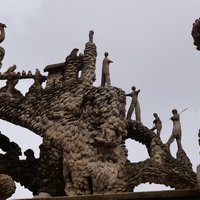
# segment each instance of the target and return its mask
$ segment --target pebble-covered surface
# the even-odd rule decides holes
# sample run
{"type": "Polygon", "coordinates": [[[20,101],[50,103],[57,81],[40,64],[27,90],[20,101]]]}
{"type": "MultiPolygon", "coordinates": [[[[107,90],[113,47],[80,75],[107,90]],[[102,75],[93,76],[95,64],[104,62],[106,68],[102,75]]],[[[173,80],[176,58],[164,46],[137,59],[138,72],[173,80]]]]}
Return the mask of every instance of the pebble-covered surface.
{"type": "Polygon", "coordinates": [[[13,179],[9,176],[5,174],[0,174],[0,199],[3,200],[4,200],[12,196],[12,195],[15,191],[16,187],[13,179]]]}

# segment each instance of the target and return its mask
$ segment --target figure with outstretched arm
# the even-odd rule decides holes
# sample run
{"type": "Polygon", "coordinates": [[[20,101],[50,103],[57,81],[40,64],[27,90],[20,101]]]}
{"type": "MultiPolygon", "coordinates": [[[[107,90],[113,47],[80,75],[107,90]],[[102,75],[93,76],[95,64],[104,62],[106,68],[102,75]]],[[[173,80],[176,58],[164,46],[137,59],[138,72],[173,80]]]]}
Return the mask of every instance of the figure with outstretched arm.
{"type": "Polygon", "coordinates": [[[141,116],[140,105],[138,101],[138,95],[140,91],[141,90],[137,90],[136,92],[136,88],[134,85],[132,88],[132,92],[128,94],[125,95],[128,96],[132,97],[131,105],[130,105],[127,115],[126,119],[130,120],[133,112],[135,108],[135,111],[136,121],[141,122],[141,116]]]}

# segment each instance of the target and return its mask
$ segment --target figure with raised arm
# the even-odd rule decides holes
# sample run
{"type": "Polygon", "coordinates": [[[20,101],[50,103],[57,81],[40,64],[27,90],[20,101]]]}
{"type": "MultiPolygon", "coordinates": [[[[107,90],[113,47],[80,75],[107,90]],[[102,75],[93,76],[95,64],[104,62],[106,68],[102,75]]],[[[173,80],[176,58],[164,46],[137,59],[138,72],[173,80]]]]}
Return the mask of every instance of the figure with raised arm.
{"type": "Polygon", "coordinates": [[[174,109],[172,110],[173,116],[169,119],[173,121],[173,127],[172,134],[166,144],[169,146],[170,146],[170,145],[174,140],[175,139],[176,139],[178,148],[178,150],[181,150],[182,149],[181,138],[182,134],[180,120],[180,115],[178,113],[177,109],[174,109]]]}
{"type": "Polygon", "coordinates": [[[105,86],[107,84],[109,87],[111,84],[110,75],[109,68],[109,64],[114,62],[109,59],[108,58],[108,54],[109,56],[108,52],[106,52],[104,53],[105,57],[102,64],[102,73],[101,86],[105,86]]]}
{"type": "Polygon", "coordinates": [[[132,92],[128,94],[125,95],[128,96],[132,97],[131,105],[130,105],[127,115],[126,119],[130,120],[133,112],[135,108],[135,111],[136,121],[141,122],[141,116],[140,105],[138,101],[138,95],[140,91],[141,90],[137,90],[136,92],[136,87],[134,86],[132,86],[132,92]]]}
{"type": "Polygon", "coordinates": [[[151,129],[152,131],[157,130],[157,134],[160,138],[160,135],[162,127],[162,123],[157,113],[155,113],[152,115],[156,118],[153,120],[154,127],[151,129]]]}

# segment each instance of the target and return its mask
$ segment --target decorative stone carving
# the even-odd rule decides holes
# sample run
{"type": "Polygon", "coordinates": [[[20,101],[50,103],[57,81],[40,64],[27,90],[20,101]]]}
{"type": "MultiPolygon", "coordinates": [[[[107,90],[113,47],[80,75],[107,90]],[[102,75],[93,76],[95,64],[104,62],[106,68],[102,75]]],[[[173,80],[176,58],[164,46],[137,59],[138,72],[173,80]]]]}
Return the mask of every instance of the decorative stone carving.
{"type": "Polygon", "coordinates": [[[152,115],[156,118],[153,120],[154,127],[151,129],[152,131],[157,130],[157,134],[160,138],[160,135],[162,127],[162,123],[157,113],[155,113],[152,115]]]}
{"type": "MultiPolygon", "coordinates": [[[[0,23],[0,44],[5,38],[5,31],[6,25],[2,23],[0,23]]],[[[3,47],[0,46],[0,70],[2,66],[2,61],[5,55],[5,51],[3,47]]]]}
{"type": "Polygon", "coordinates": [[[137,90],[136,92],[136,87],[134,86],[132,86],[132,92],[128,94],[125,95],[128,96],[132,97],[131,104],[128,111],[126,119],[130,120],[133,112],[135,108],[135,111],[136,121],[141,122],[141,116],[140,105],[138,99],[138,95],[140,91],[141,90],[137,90]]]}
{"type": "Polygon", "coordinates": [[[200,50],[200,17],[198,20],[197,18],[193,24],[192,32],[191,33],[194,40],[193,44],[195,45],[197,50],[200,50]]]}
{"type": "Polygon", "coordinates": [[[10,197],[12,196],[12,195],[15,191],[16,187],[14,182],[12,178],[9,176],[5,174],[0,174],[0,198],[1,200],[5,200],[10,197]]]}
{"type": "MultiPolygon", "coordinates": [[[[125,120],[125,114],[126,95],[124,91],[119,88],[108,86],[94,87],[93,83],[95,79],[96,46],[93,42],[93,36],[94,32],[90,30],[89,37],[89,41],[86,43],[84,53],[77,55],[78,49],[73,49],[69,56],[66,58],[65,62],[47,66],[44,70],[49,73],[47,77],[41,75],[37,69],[35,74],[22,72],[13,74],[13,77],[18,80],[26,78],[34,78],[34,83],[25,95],[16,95],[13,91],[13,83],[11,92],[7,92],[7,87],[0,88],[0,118],[15,124],[26,128],[39,135],[43,138],[43,142],[40,146],[40,155],[39,159],[35,159],[32,150],[25,150],[26,160],[19,160],[20,147],[10,154],[8,148],[3,145],[5,144],[0,142],[0,148],[7,153],[0,155],[0,173],[4,173],[10,175],[15,181],[19,182],[33,192],[33,195],[49,194],[50,196],[77,195],[102,194],[124,192],[132,192],[135,186],[145,182],[163,184],[178,189],[192,189],[197,188],[196,183],[196,174],[193,172],[191,164],[183,149],[179,149],[177,153],[177,157],[173,158],[167,145],[163,144],[159,136],[140,123],[140,112],[136,117],[136,121],[129,118],[125,120]],[[125,144],[127,137],[145,145],[150,157],[143,161],[136,163],[131,163],[128,159],[128,151],[125,144]],[[44,89],[41,84],[45,79],[48,83],[44,89]],[[38,95],[35,95],[36,90],[38,95]]],[[[138,104],[137,97],[138,91],[133,87],[133,92],[129,94],[131,95],[133,105],[138,104]]],[[[1,136],[7,145],[12,146],[8,138],[1,136]]],[[[9,73],[0,75],[0,79],[8,79],[9,73]]]]}
{"type": "Polygon", "coordinates": [[[109,86],[111,85],[111,81],[110,77],[109,66],[110,63],[113,63],[113,60],[112,62],[109,58],[108,60],[108,54],[109,56],[108,52],[106,52],[104,53],[105,57],[102,64],[102,75],[101,82],[101,86],[105,86],[107,84],[109,86]]]}
{"type": "Polygon", "coordinates": [[[173,122],[173,127],[172,134],[166,144],[169,146],[174,140],[175,139],[176,139],[178,148],[180,150],[182,149],[181,138],[182,133],[180,121],[180,115],[179,115],[177,110],[175,109],[172,110],[173,116],[170,118],[173,122]]]}

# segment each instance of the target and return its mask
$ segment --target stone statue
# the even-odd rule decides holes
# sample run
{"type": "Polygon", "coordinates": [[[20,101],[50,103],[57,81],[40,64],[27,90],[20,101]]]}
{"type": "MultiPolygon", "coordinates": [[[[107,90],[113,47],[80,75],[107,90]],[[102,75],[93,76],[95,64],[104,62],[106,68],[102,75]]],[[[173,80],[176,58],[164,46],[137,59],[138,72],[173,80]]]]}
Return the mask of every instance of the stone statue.
{"type": "Polygon", "coordinates": [[[105,57],[102,64],[102,75],[101,82],[101,86],[105,86],[107,84],[109,87],[111,84],[110,75],[109,68],[109,64],[114,62],[109,59],[108,58],[108,54],[109,56],[108,52],[106,52],[104,53],[105,57]]]}
{"type": "Polygon", "coordinates": [[[14,91],[15,86],[18,82],[17,73],[14,72],[17,67],[18,66],[14,65],[8,68],[8,70],[3,74],[6,75],[7,75],[7,80],[6,85],[7,83],[7,89],[6,93],[10,94],[11,96],[13,93],[13,89],[14,91]]]}
{"type": "Polygon", "coordinates": [[[89,42],[93,43],[93,39],[94,31],[92,29],[89,33],[89,42]]]}
{"type": "Polygon", "coordinates": [[[2,23],[0,23],[0,44],[5,38],[5,31],[6,25],[2,23]]]}
{"type": "Polygon", "coordinates": [[[157,134],[160,138],[160,134],[162,127],[162,123],[160,119],[161,118],[159,118],[157,113],[155,113],[152,115],[156,118],[153,120],[154,127],[151,129],[152,131],[157,130],[157,134]]]}
{"type": "MultiPolygon", "coordinates": [[[[22,75],[14,72],[15,67],[8,70],[7,73],[0,74],[0,80],[6,80],[11,75],[12,79],[8,83],[6,88],[0,88],[0,119],[4,120],[28,129],[43,138],[43,142],[40,146],[40,157],[36,159],[33,152],[29,149],[25,151],[26,159],[22,160],[19,157],[21,151],[17,144],[13,144],[7,137],[0,135],[0,147],[6,154],[0,152],[0,173],[9,175],[16,181],[33,192],[33,195],[37,197],[50,197],[69,195],[67,196],[102,194],[132,192],[135,187],[143,183],[150,183],[163,184],[178,189],[196,189],[196,175],[193,171],[190,161],[184,151],[179,152],[176,158],[171,155],[169,149],[162,142],[159,136],[150,130],[141,123],[140,110],[138,99],[139,90],[132,86],[132,93],[126,95],[122,89],[115,87],[97,87],[93,85],[95,74],[95,68],[97,52],[95,43],[92,40],[92,32],[90,32],[90,41],[86,43],[84,53],[80,56],[76,55],[77,49],[73,51],[65,62],[54,65],[49,65],[46,69],[49,73],[47,77],[40,75],[40,71],[36,70],[36,74],[22,72],[22,75]],[[146,146],[149,155],[148,158],[137,163],[131,163],[128,159],[128,151],[125,144],[125,139],[132,139],[146,146]],[[25,95],[14,95],[14,82],[12,82],[16,77],[18,81],[27,78],[34,78],[34,83],[25,95]],[[131,96],[132,100],[128,115],[126,120],[125,112],[126,96],[131,96]],[[130,120],[134,108],[136,113],[136,120],[130,120]],[[43,87],[40,86],[43,79],[50,83],[43,87]],[[58,83],[53,81],[59,79],[58,83]],[[7,89],[10,83],[9,90],[7,89]]],[[[107,80],[103,80],[108,84],[107,80]]]]}
{"type": "MultiPolygon", "coordinates": [[[[0,44],[5,38],[5,31],[6,25],[2,23],[0,23],[0,44]]],[[[5,55],[5,51],[3,47],[0,46],[0,70],[2,66],[2,61],[5,55]]]]}
{"type": "Polygon", "coordinates": [[[198,20],[197,18],[193,24],[193,26],[191,34],[194,40],[193,44],[195,45],[197,50],[200,50],[200,17],[198,20]]]}
{"type": "Polygon", "coordinates": [[[128,94],[125,95],[128,96],[132,97],[131,103],[128,111],[126,119],[130,120],[133,112],[135,108],[135,111],[136,121],[141,122],[141,116],[140,105],[138,99],[138,95],[140,91],[141,90],[137,90],[136,92],[136,88],[134,85],[132,88],[132,92],[128,94]]]}
{"type": "Polygon", "coordinates": [[[182,133],[181,128],[180,119],[180,115],[178,113],[177,109],[173,109],[172,111],[173,115],[170,119],[173,121],[173,127],[172,134],[166,144],[169,146],[170,146],[170,145],[174,140],[175,139],[176,139],[178,148],[178,150],[181,150],[182,149],[181,138],[182,133]]]}

